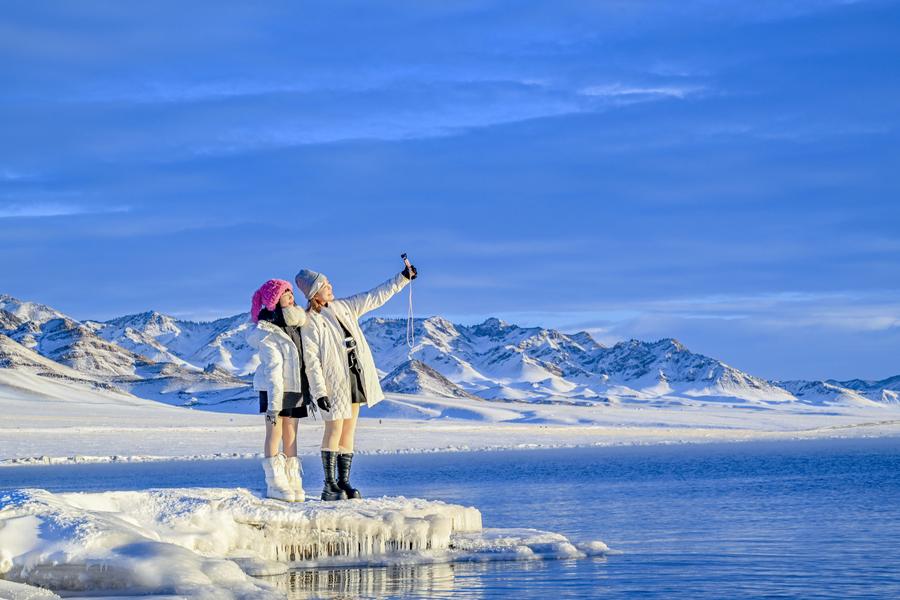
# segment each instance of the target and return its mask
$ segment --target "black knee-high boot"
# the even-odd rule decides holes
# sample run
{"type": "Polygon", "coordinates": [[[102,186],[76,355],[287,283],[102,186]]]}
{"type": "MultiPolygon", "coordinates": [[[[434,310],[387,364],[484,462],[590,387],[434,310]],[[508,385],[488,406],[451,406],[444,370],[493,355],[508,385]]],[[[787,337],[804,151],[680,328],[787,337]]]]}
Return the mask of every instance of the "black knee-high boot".
{"type": "Polygon", "coordinates": [[[349,481],[352,461],[353,457],[353,453],[340,453],[337,458],[338,472],[338,487],[345,492],[348,499],[356,499],[361,498],[361,493],[356,489],[352,487],[349,481]]]}
{"type": "Polygon", "coordinates": [[[335,469],[338,456],[337,452],[325,450],[321,450],[321,455],[324,474],[324,484],[321,499],[325,501],[334,501],[347,499],[347,495],[338,485],[335,479],[335,469]]]}

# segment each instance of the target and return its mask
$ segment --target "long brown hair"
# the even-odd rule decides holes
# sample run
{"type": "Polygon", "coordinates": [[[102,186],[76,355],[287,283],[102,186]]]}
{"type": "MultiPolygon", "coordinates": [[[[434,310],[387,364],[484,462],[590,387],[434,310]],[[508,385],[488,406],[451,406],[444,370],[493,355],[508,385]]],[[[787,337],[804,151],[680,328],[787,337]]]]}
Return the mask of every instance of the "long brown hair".
{"type": "Polygon", "coordinates": [[[320,313],[325,304],[318,300],[316,296],[315,296],[309,300],[307,311],[311,310],[320,313]]]}

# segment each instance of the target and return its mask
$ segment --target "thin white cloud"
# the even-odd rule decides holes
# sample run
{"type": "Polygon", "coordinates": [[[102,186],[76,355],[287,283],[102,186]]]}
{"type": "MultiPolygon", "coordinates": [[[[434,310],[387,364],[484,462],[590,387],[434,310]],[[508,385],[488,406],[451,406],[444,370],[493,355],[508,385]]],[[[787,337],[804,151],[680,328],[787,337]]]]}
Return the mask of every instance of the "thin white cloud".
{"type": "Polygon", "coordinates": [[[535,256],[545,257],[549,255],[570,254],[593,247],[594,242],[589,239],[568,238],[557,240],[538,239],[520,240],[495,240],[485,241],[473,238],[448,235],[433,236],[431,241],[439,243],[442,250],[458,256],[489,257],[493,258],[535,256]]]}
{"type": "Polygon", "coordinates": [[[193,154],[200,156],[233,154],[260,149],[334,143],[352,140],[374,140],[397,141],[443,137],[456,135],[465,131],[530,120],[589,112],[591,108],[576,97],[534,97],[518,103],[492,98],[479,102],[448,104],[441,106],[425,105],[401,109],[386,108],[380,111],[361,114],[350,117],[315,117],[308,115],[279,120],[267,126],[258,124],[223,131],[214,143],[193,146],[193,154]]]}
{"type": "Polygon", "coordinates": [[[30,203],[28,204],[13,204],[6,206],[0,206],[0,219],[7,218],[41,218],[117,212],[127,212],[129,207],[112,207],[106,208],[86,207],[72,204],[54,203],[30,203]]]}
{"type": "Polygon", "coordinates": [[[703,86],[631,86],[618,83],[594,85],[580,89],[579,93],[585,96],[636,100],[641,99],[651,99],[672,98],[683,99],[704,90],[703,86]]]}
{"type": "Polygon", "coordinates": [[[520,77],[514,73],[474,73],[470,71],[434,73],[411,67],[394,67],[375,72],[344,69],[326,73],[308,73],[290,76],[285,75],[256,79],[223,79],[202,81],[184,80],[143,80],[120,82],[99,82],[90,88],[55,96],[56,101],[76,103],[107,103],[166,104],[189,103],[292,94],[328,93],[335,94],[354,94],[395,90],[415,86],[427,88],[436,85],[512,85],[544,89],[552,87],[549,79],[537,77],[520,77]]]}
{"type": "Polygon", "coordinates": [[[169,104],[212,101],[231,98],[241,98],[290,93],[301,93],[315,91],[315,87],[301,83],[253,81],[232,81],[225,80],[209,82],[138,82],[129,87],[118,88],[99,86],[92,90],[80,92],[60,99],[66,101],[80,103],[106,103],[169,104]]]}
{"type": "Polygon", "coordinates": [[[883,331],[900,328],[900,304],[897,300],[897,291],[784,292],[740,295],[724,295],[627,302],[630,314],[617,316],[609,311],[617,306],[613,304],[600,304],[590,309],[581,308],[570,313],[561,312],[555,321],[569,328],[603,329],[609,334],[625,337],[659,325],[687,321],[743,321],[761,330],[780,331],[799,329],[816,329],[824,331],[865,332],[883,331]]]}
{"type": "Polygon", "coordinates": [[[499,278],[486,275],[460,275],[438,274],[432,276],[429,282],[429,286],[436,289],[469,289],[473,290],[482,289],[501,289],[506,287],[506,283],[499,278]]]}
{"type": "Polygon", "coordinates": [[[26,173],[5,167],[0,167],[0,181],[11,182],[29,180],[34,179],[34,175],[30,173],[26,173]]]}

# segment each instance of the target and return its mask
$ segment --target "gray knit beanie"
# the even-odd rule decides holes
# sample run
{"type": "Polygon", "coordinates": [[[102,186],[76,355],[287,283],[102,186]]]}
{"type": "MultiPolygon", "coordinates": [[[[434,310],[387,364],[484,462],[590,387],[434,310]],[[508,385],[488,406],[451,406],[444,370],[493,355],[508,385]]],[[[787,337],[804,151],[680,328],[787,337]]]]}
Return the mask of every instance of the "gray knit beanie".
{"type": "Polygon", "coordinates": [[[298,288],[308,300],[312,299],[325,283],[326,279],[321,273],[306,269],[301,269],[295,277],[295,281],[298,288]]]}

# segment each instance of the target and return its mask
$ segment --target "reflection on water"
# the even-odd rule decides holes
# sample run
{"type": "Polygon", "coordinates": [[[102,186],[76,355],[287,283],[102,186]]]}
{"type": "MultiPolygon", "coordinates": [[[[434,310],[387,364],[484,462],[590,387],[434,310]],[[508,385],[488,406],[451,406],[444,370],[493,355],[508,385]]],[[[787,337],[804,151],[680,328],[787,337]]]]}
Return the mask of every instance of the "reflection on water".
{"type": "Polygon", "coordinates": [[[606,559],[593,559],[551,561],[535,560],[525,561],[444,563],[371,567],[299,569],[283,576],[264,578],[294,600],[341,598],[372,598],[403,597],[475,599],[503,596],[562,598],[584,598],[599,590],[598,583],[604,578],[600,570],[606,559]]]}
{"type": "Polygon", "coordinates": [[[293,571],[284,576],[266,579],[293,599],[361,597],[378,598],[394,596],[448,597],[453,593],[455,580],[454,571],[458,565],[443,563],[419,565],[391,565],[386,567],[305,569],[293,571]]]}

